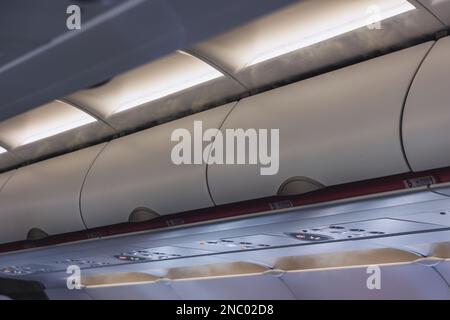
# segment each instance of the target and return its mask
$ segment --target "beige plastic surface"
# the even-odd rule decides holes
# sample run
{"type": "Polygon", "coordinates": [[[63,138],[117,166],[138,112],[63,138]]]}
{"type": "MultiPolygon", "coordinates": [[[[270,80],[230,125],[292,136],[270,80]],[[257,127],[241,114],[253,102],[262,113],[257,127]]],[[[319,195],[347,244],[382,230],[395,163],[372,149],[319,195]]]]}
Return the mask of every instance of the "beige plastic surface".
{"type": "Polygon", "coordinates": [[[118,223],[127,222],[130,212],[139,207],[145,207],[162,215],[213,206],[206,184],[206,164],[187,164],[175,165],[171,159],[172,148],[178,143],[171,141],[171,134],[176,129],[184,128],[193,133],[194,121],[203,121],[203,132],[208,128],[219,128],[221,124],[235,103],[231,103],[205,112],[200,113],[115,140],[109,144],[98,158],[88,176],[82,194],[82,210],[84,219],[90,228],[118,223]]]}
{"type": "MultiPolygon", "coordinates": [[[[0,230],[0,243],[18,241],[26,239],[28,231],[33,228],[38,228],[50,235],[82,230],[85,228],[82,221],[79,208],[79,195],[84,178],[91,163],[105,145],[99,145],[93,147],[41,162],[18,169],[0,192],[0,215],[1,219],[0,230]]],[[[3,174],[0,178],[0,185],[4,175],[3,174]]]]}
{"type": "Polygon", "coordinates": [[[233,128],[253,129],[279,129],[280,142],[279,159],[279,172],[274,175],[261,175],[261,165],[210,165],[207,170],[212,196],[216,203],[220,204],[275,195],[280,186],[286,179],[298,176],[310,178],[326,186],[335,185],[407,172],[408,168],[402,152],[400,137],[400,122],[403,103],[408,89],[415,73],[433,43],[429,42],[310,79],[244,99],[235,108],[225,122],[222,131],[233,128]]]}
{"type": "Polygon", "coordinates": [[[449,61],[450,53],[450,37],[446,37],[438,41],[431,51],[424,62],[417,75],[412,86],[405,106],[403,126],[403,138],[406,155],[411,166],[414,171],[420,171],[449,166],[450,162],[450,92],[449,88],[450,78],[450,65],[449,61]]]}

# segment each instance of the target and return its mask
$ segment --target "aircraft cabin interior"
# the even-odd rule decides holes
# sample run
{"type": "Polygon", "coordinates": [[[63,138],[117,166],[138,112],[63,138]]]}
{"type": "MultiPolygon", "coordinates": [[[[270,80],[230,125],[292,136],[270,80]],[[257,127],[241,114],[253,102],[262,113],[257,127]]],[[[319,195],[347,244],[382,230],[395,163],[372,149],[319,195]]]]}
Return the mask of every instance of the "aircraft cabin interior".
{"type": "Polygon", "coordinates": [[[418,300],[450,300],[450,0],[83,0],[1,0],[0,5],[0,300],[418,300]]]}

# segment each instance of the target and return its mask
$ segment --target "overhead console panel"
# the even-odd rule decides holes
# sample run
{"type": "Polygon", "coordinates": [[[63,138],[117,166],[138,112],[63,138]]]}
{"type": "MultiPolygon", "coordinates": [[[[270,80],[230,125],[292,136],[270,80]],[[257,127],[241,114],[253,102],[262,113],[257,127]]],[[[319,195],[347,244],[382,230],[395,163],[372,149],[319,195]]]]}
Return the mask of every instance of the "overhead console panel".
{"type": "Polygon", "coordinates": [[[400,122],[405,96],[416,72],[433,43],[429,42],[300,82],[247,98],[239,102],[222,127],[222,132],[233,128],[279,130],[279,172],[273,175],[261,175],[262,165],[227,165],[213,164],[208,167],[208,180],[214,201],[219,204],[271,196],[276,194],[290,182],[301,183],[294,188],[288,188],[289,194],[306,192],[325,186],[329,186],[397,174],[409,171],[403,154],[400,138],[400,122]]]}
{"type": "MultiPolygon", "coordinates": [[[[79,204],[79,197],[82,184],[89,167],[104,146],[103,144],[21,168],[16,171],[0,192],[0,214],[1,218],[0,231],[0,243],[19,241],[27,239],[36,240],[46,236],[82,230],[85,228],[80,215],[79,204]]],[[[10,173],[0,175],[0,185],[4,183],[10,173]]]]}
{"type": "Polygon", "coordinates": [[[450,78],[450,66],[449,62],[450,50],[450,37],[446,37],[438,41],[427,57],[419,71],[412,85],[405,107],[403,125],[403,138],[406,155],[411,166],[414,171],[421,171],[448,166],[450,163],[450,141],[449,137],[450,109],[450,92],[449,88],[450,78]]]}
{"type": "Polygon", "coordinates": [[[95,163],[87,178],[82,194],[81,200],[83,217],[89,228],[131,221],[134,212],[141,222],[147,213],[149,218],[190,210],[213,206],[206,183],[206,164],[189,164],[175,165],[171,158],[172,149],[178,142],[171,142],[171,135],[176,130],[187,130],[194,142],[194,121],[202,121],[203,132],[210,128],[219,128],[235,103],[230,104],[145,130],[110,142],[95,163]]]}

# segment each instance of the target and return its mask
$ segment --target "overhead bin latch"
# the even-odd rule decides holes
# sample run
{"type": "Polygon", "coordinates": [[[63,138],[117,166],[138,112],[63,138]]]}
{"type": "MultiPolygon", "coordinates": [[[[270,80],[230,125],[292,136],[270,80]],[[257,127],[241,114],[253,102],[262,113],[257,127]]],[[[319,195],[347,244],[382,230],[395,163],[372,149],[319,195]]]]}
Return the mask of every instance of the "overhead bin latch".
{"type": "Polygon", "coordinates": [[[26,239],[30,241],[35,241],[44,239],[50,236],[47,233],[41,229],[37,228],[33,228],[29,230],[27,234],[27,238],[26,239]]]}
{"type": "Polygon", "coordinates": [[[278,190],[277,195],[284,196],[297,195],[315,191],[326,187],[319,182],[314,180],[307,177],[291,177],[283,182],[280,186],[278,190]]]}
{"type": "Polygon", "coordinates": [[[130,213],[128,221],[131,223],[136,223],[143,222],[155,219],[161,216],[156,212],[155,211],[145,207],[139,207],[137,208],[136,208],[130,213]]]}

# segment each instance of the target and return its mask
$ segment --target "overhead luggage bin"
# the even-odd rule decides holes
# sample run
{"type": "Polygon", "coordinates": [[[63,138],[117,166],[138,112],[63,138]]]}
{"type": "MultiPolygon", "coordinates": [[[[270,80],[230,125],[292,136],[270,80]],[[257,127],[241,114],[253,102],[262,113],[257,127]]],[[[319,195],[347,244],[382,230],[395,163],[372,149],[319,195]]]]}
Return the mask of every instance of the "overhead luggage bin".
{"type": "Polygon", "coordinates": [[[287,286],[278,278],[272,275],[260,274],[258,275],[246,275],[230,277],[224,277],[188,280],[173,281],[172,286],[179,296],[183,299],[206,300],[231,300],[235,299],[242,300],[249,300],[253,299],[262,300],[291,300],[295,298],[287,286]]]}
{"type": "Polygon", "coordinates": [[[450,291],[446,283],[428,260],[410,252],[387,248],[382,249],[343,252],[294,257],[283,259],[275,266],[286,271],[281,277],[298,299],[450,299],[450,291]]]}
{"type": "Polygon", "coordinates": [[[262,164],[228,165],[213,164],[208,167],[208,180],[213,199],[217,204],[221,204],[282,194],[287,190],[287,194],[302,193],[323,187],[403,173],[410,171],[403,155],[400,137],[400,122],[405,97],[414,75],[434,42],[428,42],[423,44],[303,81],[247,98],[239,102],[222,127],[222,133],[231,128],[256,129],[279,129],[279,172],[273,175],[261,175],[262,164]]]}
{"type": "Polygon", "coordinates": [[[184,267],[165,270],[160,270],[161,275],[167,272],[164,278],[156,278],[149,275],[132,276],[132,274],[124,274],[123,279],[116,279],[121,274],[107,274],[102,277],[107,281],[103,284],[83,283],[90,296],[101,299],[119,299],[124,289],[137,299],[237,299],[250,299],[256,296],[262,299],[294,299],[287,286],[282,283],[277,277],[271,274],[263,274],[268,269],[264,267],[247,263],[223,263],[221,264],[210,264],[191,267],[184,267]]]}
{"type": "Polygon", "coordinates": [[[179,298],[170,286],[163,282],[153,282],[151,283],[137,284],[121,286],[115,286],[93,287],[84,289],[92,300],[123,300],[125,295],[128,300],[178,300],[179,298]]]}
{"type": "MultiPolygon", "coordinates": [[[[103,144],[38,163],[18,169],[0,192],[0,216],[2,220],[0,227],[0,243],[27,240],[37,240],[46,236],[82,230],[85,228],[80,215],[79,202],[80,191],[86,174],[91,164],[104,146],[103,144]]],[[[3,174],[0,179],[4,178],[3,174]]]]}
{"type": "Polygon", "coordinates": [[[450,242],[442,242],[440,243],[436,243],[431,245],[431,249],[432,257],[431,263],[434,262],[434,267],[436,271],[440,273],[440,275],[444,278],[447,283],[450,283],[450,242]]]}
{"type": "Polygon", "coordinates": [[[420,171],[442,167],[450,166],[450,141],[449,137],[450,131],[449,125],[450,119],[450,92],[448,86],[450,79],[450,65],[447,60],[450,54],[450,37],[446,37],[438,41],[429,54],[420,69],[413,83],[405,105],[403,125],[403,138],[406,155],[411,167],[415,171],[420,171]]]}
{"type": "Polygon", "coordinates": [[[212,299],[254,299],[269,300],[290,299],[294,298],[288,287],[278,278],[278,274],[266,274],[267,268],[256,264],[237,262],[232,263],[218,264],[211,264],[187,268],[171,269],[166,276],[171,279],[171,286],[181,299],[207,300],[212,299]]]}
{"type": "Polygon", "coordinates": [[[421,265],[418,263],[411,263],[409,264],[385,265],[380,267],[379,271],[380,277],[379,289],[375,288],[376,283],[370,284],[372,289],[369,289],[367,284],[371,275],[375,273],[373,266],[363,266],[351,268],[322,269],[309,271],[289,272],[285,273],[282,278],[294,293],[297,299],[415,299],[450,299],[450,291],[446,283],[432,267],[421,265]]]}
{"type": "Polygon", "coordinates": [[[0,174],[0,192],[4,187],[9,179],[11,178],[15,171],[11,171],[7,172],[0,174]]]}
{"type": "Polygon", "coordinates": [[[196,300],[223,299],[260,299],[264,300],[293,299],[450,299],[450,291],[444,278],[448,270],[443,268],[445,261],[442,252],[436,252],[437,257],[423,258],[419,255],[398,249],[378,248],[378,249],[283,257],[271,265],[270,269],[266,266],[244,262],[194,265],[196,266],[152,270],[143,268],[149,273],[108,273],[83,279],[84,290],[94,299],[119,299],[125,290],[137,299],[192,299],[196,300]],[[150,275],[155,271],[159,276],[150,275]]]}
{"type": "Polygon", "coordinates": [[[206,164],[184,164],[178,165],[171,161],[172,149],[178,142],[171,142],[171,136],[175,129],[186,129],[191,135],[193,142],[194,121],[202,121],[203,132],[210,128],[218,129],[232,108],[236,103],[231,103],[220,107],[148,129],[110,142],[96,161],[86,180],[82,193],[81,204],[84,220],[89,228],[132,221],[130,218],[137,218],[137,221],[144,221],[147,212],[148,220],[156,216],[213,206],[209,193],[206,182],[206,164]]]}

